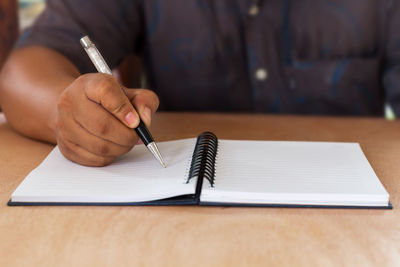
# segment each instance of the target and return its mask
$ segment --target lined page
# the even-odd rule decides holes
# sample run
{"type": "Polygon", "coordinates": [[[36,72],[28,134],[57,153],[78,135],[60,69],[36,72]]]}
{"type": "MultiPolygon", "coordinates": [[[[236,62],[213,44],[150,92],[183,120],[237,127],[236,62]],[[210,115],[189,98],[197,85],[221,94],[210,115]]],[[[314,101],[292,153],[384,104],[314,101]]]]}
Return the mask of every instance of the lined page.
{"type": "Polygon", "coordinates": [[[214,189],[210,187],[209,183],[204,183],[202,192],[201,201],[216,202],[249,203],[294,204],[364,205],[388,205],[388,194],[380,182],[363,153],[358,143],[297,142],[273,141],[243,141],[219,140],[219,149],[216,166],[215,183],[214,189]]]}
{"type": "Polygon", "coordinates": [[[187,184],[185,182],[196,140],[195,138],[174,141],[159,142],[158,146],[167,164],[168,168],[163,168],[144,145],[137,145],[130,152],[116,160],[113,164],[103,167],[87,167],[79,165],[68,160],[62,155],[57,146],[41,164],[41,165],[29,174],[12,195],[12,201],[21,202],[111,202],[136,202],[156,200],[180,195],[191,194],[195,193],[196,179],[187,184]]]}

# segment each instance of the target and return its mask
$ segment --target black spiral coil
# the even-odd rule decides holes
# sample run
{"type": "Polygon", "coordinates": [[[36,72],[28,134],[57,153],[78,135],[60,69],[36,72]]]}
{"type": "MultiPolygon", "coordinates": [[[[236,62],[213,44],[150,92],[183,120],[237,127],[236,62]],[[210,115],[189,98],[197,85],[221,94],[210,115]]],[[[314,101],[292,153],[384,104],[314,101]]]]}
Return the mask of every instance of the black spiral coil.
{"type": "Polygon", "coordinates": [[[207,179],[212,187],[214,186],[215,162],[217,154],[218,144],[218,140],[215,134],[209,132],[205,132],[200,134],[197,140],[194,152],[193,153],[188,178],[186,182],[187,184],[192,178],[197,177],[201,182],[204,178],[207,179]]]}

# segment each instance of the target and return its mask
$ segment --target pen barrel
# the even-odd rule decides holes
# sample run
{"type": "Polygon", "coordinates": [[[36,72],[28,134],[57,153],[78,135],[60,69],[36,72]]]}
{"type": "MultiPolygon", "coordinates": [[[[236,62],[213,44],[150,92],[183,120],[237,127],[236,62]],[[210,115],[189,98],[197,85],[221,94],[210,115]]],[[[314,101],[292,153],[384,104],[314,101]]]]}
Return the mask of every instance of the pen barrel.
{"type": "Polygon", "coordinates": [[[149,131],[145,125],[141,120],[137,128],[135,128],[135,130],[137,134],[141,139],[146,146],[150,143],[155,141],[153,139],[153,138],[149,131]]]}
{"type": "Polygon", "coordinates": [[[107,74],[112,75],[112,72],[103,57],[98,50],[95,45],[88,36],[85,36],[80,39],[80,42],[98,72],[107,74]]]}

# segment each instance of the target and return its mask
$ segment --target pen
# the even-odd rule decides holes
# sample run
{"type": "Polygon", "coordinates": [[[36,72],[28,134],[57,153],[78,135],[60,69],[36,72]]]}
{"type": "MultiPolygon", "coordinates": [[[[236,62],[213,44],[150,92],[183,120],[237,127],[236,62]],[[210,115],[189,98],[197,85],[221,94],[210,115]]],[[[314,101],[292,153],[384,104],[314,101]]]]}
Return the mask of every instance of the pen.
{"type": "MultiPolygon", "coordinates": [[[[82,45],[98,72],[112,75],[111,71],[104,59],[98,50],[95,45],[88,36],[85,36],[80,39],[81,46],[82,45]]],[[[165,169],[166,165],[165,162],[152,136],[147,128],[144,123],[140,119],[140,122],[138,126],[135,130],[137,134],[146,146],[165,169]]],[[[121,89],[125,95],[125,92],[121,86],[121,89]]]]}

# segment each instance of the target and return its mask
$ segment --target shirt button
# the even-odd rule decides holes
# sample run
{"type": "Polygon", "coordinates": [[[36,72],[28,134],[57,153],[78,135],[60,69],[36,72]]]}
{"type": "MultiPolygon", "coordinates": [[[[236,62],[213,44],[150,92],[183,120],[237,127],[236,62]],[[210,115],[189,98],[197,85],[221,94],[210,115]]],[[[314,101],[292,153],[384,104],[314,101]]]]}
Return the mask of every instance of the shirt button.
{"type": "Polygon", "coordinates": [[[256,79],[259,81],[264,81],[268,78],[268,74],[267,70],[263,68],[260,68],[256,70],[255,75],[256,79]]]}
{"type": "Polygon", "coordinates": [[[254,16],[253,17],[257,15],[259,11],[259,9],[257,5],[253,5],[253,7],[252,5],[248,11],[248,13],[250,16],[254,16]]]}
{"type": "Polygon", "coordinates": [[[293,91],[295,90],[297,85],[296,86],[296,81],[294,79],[290,79],[289,82],[289,88],[292,92],[293,91]]]}

